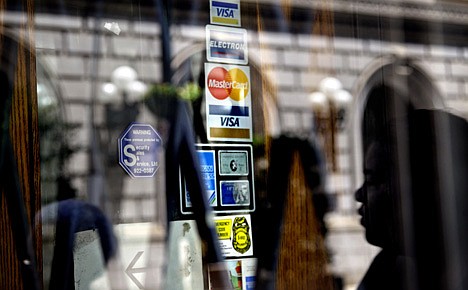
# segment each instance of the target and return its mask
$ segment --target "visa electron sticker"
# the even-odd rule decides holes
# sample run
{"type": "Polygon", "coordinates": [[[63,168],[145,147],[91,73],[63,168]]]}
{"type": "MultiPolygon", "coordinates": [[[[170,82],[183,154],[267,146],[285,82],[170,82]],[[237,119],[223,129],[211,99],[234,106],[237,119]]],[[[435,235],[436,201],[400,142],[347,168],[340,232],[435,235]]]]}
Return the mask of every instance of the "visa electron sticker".
{"type": "Polygon", "coordinates": [[[206,80],[206,100],[207,132],[209,140],[218,141],[239,141],[248,142],[252,141],[251,95],[250,82],[250,68],[247,66],[239,66],[205,63],[206,80]]]}
{"type": "Polygon", "coordinates": [[[210,15],[212,24],[218,24],[232,26],[237,26],[237,27],[241,26],[240,9],[240,0],[226,0],[218,1],[210,0],[210,15]]]}
{"type": "Polygon", "coordinates": [[[237,215],[233,216],[221,216],[215,217],[215,225],[219,240],[221,251],[225,257],[234,257],[249,256],[253,255],[253,246],[250,215],[237,215]]]}
{"type": "Polygon", "coordinates": [[[244,65],[248,64],[247,30],[239,28],[226,27],[222,26],[208,25],[206,27],[206,56],[208,61],[213,62],[218,62],[232,64],[239,64],[244,65]]]}

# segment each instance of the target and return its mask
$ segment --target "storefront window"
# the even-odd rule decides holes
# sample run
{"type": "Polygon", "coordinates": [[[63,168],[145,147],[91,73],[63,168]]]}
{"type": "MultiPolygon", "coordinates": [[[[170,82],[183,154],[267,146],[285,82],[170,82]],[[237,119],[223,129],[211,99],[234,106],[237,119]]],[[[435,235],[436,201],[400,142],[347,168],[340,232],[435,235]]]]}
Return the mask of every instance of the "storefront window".
{"type": "Polygon", "coordinates": [[[39,289],[425,289],[465,289],[468,283],[464,273],[468,263],[466,221],[465,174],[468,170],[466,155],[468,72],[468,5],[463,1],[324,1],[210,0],[198,1],[28,1],[0,6],[0,51],[2,55],[3,124],[1,170],[8,173],[1,191],[5,197],[0,224],[5,264],[21,275],[0,277],[0,288],[12,289],[27,277],[36,277],[39,289]],[[15,227],[24,221],[30,228],[13,235],[15,227]],[[22,196],[13,207],[10,196],[22,196]],[[19,218],[10,215],[17,208],[19,218]],[[20,245],[16,253],[11,244],[20,245]]]}

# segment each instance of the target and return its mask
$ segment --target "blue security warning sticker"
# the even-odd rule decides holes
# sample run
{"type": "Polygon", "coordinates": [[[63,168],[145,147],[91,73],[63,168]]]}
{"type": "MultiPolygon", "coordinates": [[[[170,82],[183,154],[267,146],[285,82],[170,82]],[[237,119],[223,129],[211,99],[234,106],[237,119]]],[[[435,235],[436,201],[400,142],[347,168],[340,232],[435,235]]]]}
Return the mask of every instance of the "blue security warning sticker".
{"type": "Polygon", "coordinates": [[[247,30],[239,28],[227,27],[211,25],[206,25],[206,46],[207,60],[211,62],[218,62],[232,64],[248,64],[248,48],[247,43],[248,39],[247,34],[247,30]]]}
{"type": "Polygon", "coordinates": [[[210,19],[212,24],[216,24],[232,26],[237,26],[237,27],[241,26],[240,7],[240,0],[210,0],[210,19]]]}
{"type": "Polygon", "coordinates": [[[162,146],[162,139],[153,127],[148,124],[134,122],[130,124],[120,136],[118,140],[119,158],[119,165],[133,178],[146,178],[153,177],[160,166],[159,157],[160,149],[162,146]]]}

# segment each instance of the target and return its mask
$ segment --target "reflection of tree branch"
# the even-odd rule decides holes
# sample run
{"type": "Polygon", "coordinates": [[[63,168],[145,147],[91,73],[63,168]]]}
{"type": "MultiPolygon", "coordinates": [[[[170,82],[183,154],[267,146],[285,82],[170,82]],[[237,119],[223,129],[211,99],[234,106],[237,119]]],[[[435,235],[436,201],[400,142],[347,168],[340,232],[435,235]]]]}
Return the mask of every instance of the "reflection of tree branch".
{"type": "Polygon", "coordinates": [[[202,89],[197,83],[190,82],[182,86],[178,87],[166,83],[153,85],[148,91],[143,98],[145,104],[151,112],[153,112],[156,116],[168,119],[169,114],[172,114],[173,110],[170,105],[170,99],[181,99],[190,103],[191,105],[194,129],[196,134],[202,143],[207,143],[207,136],[203,121],[203,118],[201,114],[202,103],[203,99],[201,98],[202,94],[202,89]]]}
{"type": "Polygon", "coordinates": [[[201,144],[202,143],[208,143],[207,135],[205,127],[203,122],[203,118],[201,114],[202,100],[202,98],[198,98],[192,102],[193,114],[193,121],[195,133],[200,139],[201,144]]]}
{"type": "Polygon", "coordinates": [[[46,197],[44,200],[53,200],[56,198],[59,200],[76,197],[76,190],[71,184],[70,178],[64,167],[70,156],[80,149],[76,146],[71,146],[68,140],[78,127],[77,125],[65,123],[60,116],[60,107],[52,105],[48,106],[39,106],[39,114],[38,127],[40,134],[40,142],[41,146],[40,150],[42,174],[41,178],[44,185],[55,190],[48,190],[43,193],[46,197]]]}
{"type": "Polygon", "coordinates": [[[111,105],[106,105],[105,110],[106,114],[107,132],[107,140],[102,144],[107,144],[107,163],[111,165],[117,166],[118,162],[118,155],[116,143],[120,135],[130,123],[135,121],[139,113],[139,103],[137,102],[134,103],[124,102],[121,107],[116,108],[111,105]]]}

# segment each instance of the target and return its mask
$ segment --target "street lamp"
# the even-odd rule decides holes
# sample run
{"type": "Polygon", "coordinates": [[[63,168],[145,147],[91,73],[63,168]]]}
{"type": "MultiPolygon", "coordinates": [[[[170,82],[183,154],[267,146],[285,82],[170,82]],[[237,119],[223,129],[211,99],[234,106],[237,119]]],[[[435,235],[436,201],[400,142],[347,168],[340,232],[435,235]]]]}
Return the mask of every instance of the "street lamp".
{"type": "Polygon", "coordinates": [[[147,86],[142,82],[137,79],[137,72],[132,68],[128,66],[120,66],[114,70],[111,76],[111,82],[107,82],[102,85],[101,90],[101,94],[100,98],[101,102],[105,104],[114,103],[120,103],[123,101],[124,103],[137,102],[141,99],[142,95],[146,92],[147,86]],[[122,98],[118,97],[122,95],[122,98]]]}
{"type": "Polygon", "coordinates": [[[107,207],[109,215],[112,216],[113,222],[118,221],[119,217],[120,204],[123,196],[122,192],[123,184],[122,172],[119,165],[118,154],[118,139],[120,135],[130,123],[136,121],[139,111],[139,106],[142,97],[147,90],[147,86],[143,82],[139,81],[136,71],[132,68],[128,66],[121,66],[114,70],[111,76],[111,82],[107,82],[101,85],[100,102],[105,106],[105,126],[103,132],[105,134],[101,144],[106,150],[105,162],[106,168],[105,173],[106,177],[108,194],[107,195],[110,199],[107,207]]]}
{"type": "Polygon", "coordinates": [[[314,115],[314,128],[317,134],[321,137],[324,144],[325,152],[327,160],[331,160],[332,171],[337,171],[336,152],[336,137],[337,133],[343,131],[345,124],[346,115],[352,100],[352,97],[350,93],[342,88],[342,84],[338,79],[331,77],[327,77],[322,80],[319,85],[319,90],[310,94],[309,99],[314,115]]]}
{"type": "Polygon", "coordinates": [[[118,163],[117,156],[117,148],[116,143],[120,133],[125,129],[128,124],[136,120],[139,110],[139,104],[143,95],[147,90],[147,86],[142,82],[138,80],[137,72],[132,68],[128,66],[120,66],[114,70],[111,76],[111,82],[104,83],[101,87],[100,101],[105,107],[105,118],[108,137],[107,143],[109,147],[107,151],[108,155],[108,163],[118,163]]]}

